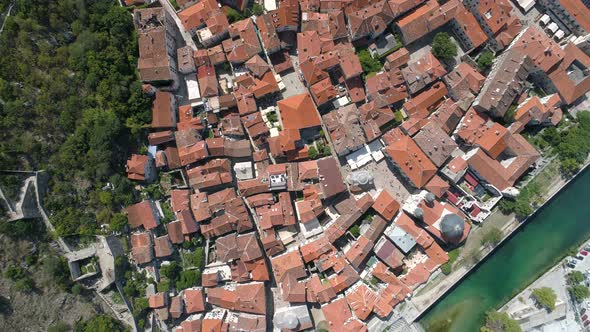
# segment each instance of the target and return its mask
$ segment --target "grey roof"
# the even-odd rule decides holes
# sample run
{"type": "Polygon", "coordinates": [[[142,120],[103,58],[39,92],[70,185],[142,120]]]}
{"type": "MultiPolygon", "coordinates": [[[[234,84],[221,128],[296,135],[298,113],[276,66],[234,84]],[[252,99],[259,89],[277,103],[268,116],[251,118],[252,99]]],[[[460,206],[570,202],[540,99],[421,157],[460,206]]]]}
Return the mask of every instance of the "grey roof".
{"type": "Polygon", "coordinates": [[[397,247],[399,247],[403,252],[407,254],[416,244],[414,237],[409,234],[402,228],[394,225],[392,228],[388,228],[386,232],[387,237],[389,237],[397,247]]]}
{"type": "Polygon", "coordinates": [[[463,234],[464,230],[464,221],[461,217],[454,213],[450,213],[446,215],[442,218],[440,230],[445,238],[453,240],[461,238],[463,234]]]}

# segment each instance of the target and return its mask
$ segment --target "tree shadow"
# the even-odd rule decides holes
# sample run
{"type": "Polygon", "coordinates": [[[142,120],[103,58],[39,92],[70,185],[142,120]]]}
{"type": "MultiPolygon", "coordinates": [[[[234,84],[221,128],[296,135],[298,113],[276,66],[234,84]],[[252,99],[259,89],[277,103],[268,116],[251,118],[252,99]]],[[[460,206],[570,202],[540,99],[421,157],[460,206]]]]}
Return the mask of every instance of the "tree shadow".
{"type": "Polygon", "coordinates": [[[2,296],[0,296],[0,314],[3,315],[11,315],[13,311],[11,306],[10,304],[10,300],[2,296]]]}

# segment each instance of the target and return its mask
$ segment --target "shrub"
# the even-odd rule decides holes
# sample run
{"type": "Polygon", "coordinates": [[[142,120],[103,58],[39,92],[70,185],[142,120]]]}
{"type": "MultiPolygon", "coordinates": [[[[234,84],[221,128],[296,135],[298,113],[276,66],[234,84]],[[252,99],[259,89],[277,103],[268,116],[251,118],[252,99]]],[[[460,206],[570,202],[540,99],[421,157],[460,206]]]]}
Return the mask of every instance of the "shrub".
{"type": "Polygon", "coordinates": [[[66,332],[70,331],[70,326],[66,323],[62,321],[61,321],[48,327],[47,332],[66,332]]]}
{"type": "Polygon", "coordinates": [[[536,302],[541,306],[552,312],[555,308],[555,304],[557,297],[554,290],[548,287],[544,287],[538,288],[532,290],[532,295],[536,302]]]}
{"type": "Polygon", "coordinates": [[[76,283],[71,288],[71,293],[75,295],[80,295],[83,291],[84,289],[80,284],[76,283]]]}
{"type": "Polygon", "coordinates": [[[4,274],[5,277],[13,281],[17,281],[26,277],[26,270],[18,266],[11,266],[6,269],[6,270],[4,274]]]}
{"type": "Polygon", "coordinates": [[[24,293],[28,293],[34,290],[35,286],[33,280],[29,277],[28,276],[15,282],[15,286],[16,290],[24,293]]]}

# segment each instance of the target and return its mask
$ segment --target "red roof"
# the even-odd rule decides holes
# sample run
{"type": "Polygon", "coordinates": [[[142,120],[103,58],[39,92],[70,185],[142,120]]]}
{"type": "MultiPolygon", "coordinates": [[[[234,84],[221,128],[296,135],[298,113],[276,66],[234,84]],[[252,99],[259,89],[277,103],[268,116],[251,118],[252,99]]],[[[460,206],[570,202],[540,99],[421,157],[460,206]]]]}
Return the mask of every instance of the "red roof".
{"type": "Polygon", "coordinates": [[[385,188],[378,196],[375,200],[373,205],[373,209],[387,220],[389,221],[393,219],[393,218],[397,213],[399,209],[400,205],[390,193],[385,188]]]}
{"type": "Polygon", "coordinates": [[[184,300],[186,312],[188,314],[196,313],[205,311],[205,301],[203,292],[202,288],[190,288],[183,291],[184,300]]]}
{"type": "Polygon", "coordinates": [[[131,228],[136,228],[142,225],[146,229],[151,229],[156,228],[159,224],[159,217],[151,200],[147,200],[127,207],[126,209],[128,221],[131,228]]]}
{"type": "Polygon", "coordinates": [[[278,105],[283,126],[283,129],[299,129],[299,130],[307,128],[317,127],[321,125],[320,118],[311,97],[308,93],[302,93],[304,94],[297,95],[278,101],[277,105],[278,105]]]}
{"type": "Polygon", "coordinates": [[[409,179],[416,188],[421,188],[435,175],[437,168],[421,150],[411,137],[403,135],[395,142],[394,142],[385,148],[385,151],[409,179]]]}

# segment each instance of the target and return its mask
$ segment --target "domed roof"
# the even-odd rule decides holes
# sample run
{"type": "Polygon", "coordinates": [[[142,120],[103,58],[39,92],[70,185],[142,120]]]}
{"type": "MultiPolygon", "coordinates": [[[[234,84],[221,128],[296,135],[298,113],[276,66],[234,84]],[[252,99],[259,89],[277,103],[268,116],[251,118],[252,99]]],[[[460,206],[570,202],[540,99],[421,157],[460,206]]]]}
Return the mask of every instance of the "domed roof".
{"type": "Polygon", "coordinates": [[[427,203],[432,204],[435,200],[435,195],[429,192],[425,195],[425,200],[427,203]]]}
{"type": "Polygon", "coordinates": [[[299,323],[298,319],[295,313],[291,312],[287,312],[275,313],[274,318],[274,322],[277,326],[277,327],[285,329],[292,329],[296,328],[299,323]]]}
{"type": "Polygon", "coordinates": [[[422,208],[416,207],[414,210],[413,214],[414,216],[415,217],[422,220],[424,216],[424,212],[422,208]]]}
{"type": "Polygon", "coordinates": [[[445,238],[454,240],[462,237],[465,228],[464,221],[461,217],[454,213],[450,213],[446,215],[442,218],[440,230],[445,238]]]}

